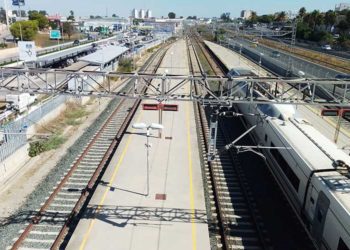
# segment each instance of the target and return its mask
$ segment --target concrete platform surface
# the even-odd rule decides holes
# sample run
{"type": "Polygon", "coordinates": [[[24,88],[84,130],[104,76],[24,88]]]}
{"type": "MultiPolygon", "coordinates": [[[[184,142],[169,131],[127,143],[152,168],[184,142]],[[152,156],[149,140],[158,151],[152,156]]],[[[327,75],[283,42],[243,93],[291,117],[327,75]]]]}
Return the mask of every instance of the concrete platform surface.
{"type": "MultiPolygon", "coordinates": [[[[163,121],[164,129],[162,133],[162,139],[158,138],[158,131],[151,131],[149,152],[150,174],[150,184],[149,195],[146,197],[147,189],[146,138],[145,131],[128,128],[128,133],[123,139],[88,206],[66,249],[143,249],[210,249],[209,236],[201,171],[193,107],[193,103],[177,102],[171,102],[179,105],[179,112],[163,112],[163,121]]],[[[188,67],[185,41],[180,40],[167,52],[158,74],[173,65],[172,73],[188,74],[188,67]]],[[[158,123],[158,111],[145,111],[139,110],[132,122],[158,123]]],[[[189,88],[185,87],[178,91],[187,92],[189,88]]]]}
{"type": "MultiPolygon", "coordinates": [[[[250,68],[252,71],[261,76],[266,76],[270,73],[263,69],[258,70],[258,65],[253,63],[242,57],[237,53],[224,47],[214,43],[207,41],[205,41],[206,44],[218,57],[229,69],[236,68],[250,68]]],[[[329,140],[333,141],[336,125],[335,121],[327,117],[324,118],[320,116],[320,111],[321,107],[309,106],[296,106],[298,117],[302,117],[309,121],[316,129],[326,136],[329,140]]],[[[341,148],[348,146],[347,148],[349,148],[350,144],[350,130],[345,127],[341,131],[337,143],[338,147],[341,148]]],[[[350,153],[349,149],[344,149],[345,153],[350,153]]]]}

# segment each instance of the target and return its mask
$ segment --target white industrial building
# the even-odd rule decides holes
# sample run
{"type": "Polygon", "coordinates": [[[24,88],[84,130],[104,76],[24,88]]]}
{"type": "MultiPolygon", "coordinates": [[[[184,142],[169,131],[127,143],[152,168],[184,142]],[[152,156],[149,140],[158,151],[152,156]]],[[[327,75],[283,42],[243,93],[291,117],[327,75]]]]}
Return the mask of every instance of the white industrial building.
{"type": "Polygon", "coordinates": [[[146,12],[146,18],[152,18],[153,16],[152,15],[152,11],[148,9],[146,12]]]}
{"type": "Polygon", "coordinates": [[[139,14],[138,10],[134,8],[132,11],[131,16],[134,18],[139,18],[139,14]]]}
{"type": "Polygon", "coordinates": [[[145,10],[141,9],[139,12],[139,17],[140,19],[144,19],[145,17],[145,10]]]}
{"type": "Polygon", "coordinates": [[[143,9],[137,10],[139,9],[134,8],[131,13],[131,18],[138,19],[149,19],[153,17],[152,15],[152,11],[148,9],[147,11],[143,9]]]}
{"type": "Polygon", "coordinates": [[[350,10],[350,3],[341,3],[335,6],[335,11],[337,11],[350,10]]]}
{"type": "Polygon", "coordinates": [[[252,15],[253,11],[251,10],[242,10],[241,12],[241,16],[240,16],[241,18],[247,20],[248,18],[249,20],[252,15]]]}

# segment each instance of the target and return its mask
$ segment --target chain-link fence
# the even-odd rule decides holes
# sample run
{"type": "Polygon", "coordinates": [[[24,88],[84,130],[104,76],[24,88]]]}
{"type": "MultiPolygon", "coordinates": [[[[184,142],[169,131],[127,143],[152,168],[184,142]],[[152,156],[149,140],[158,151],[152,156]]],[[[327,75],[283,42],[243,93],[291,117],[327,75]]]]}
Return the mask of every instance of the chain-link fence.
{"type": "Polygon", "coordinates": [[[21,147],[27,143],[27,137],[26,133],[27,129],[41,120],[45,116],[52,111],[65,102],[69,97],[64,95],[60,95],[54,97],[39,105],[36,109],[32,111],[28,114],[8,124],[1,127],[1,131],[3,131],[4,135],[4,139],[0,147],[0,161],[3,161],[21,147]]]}

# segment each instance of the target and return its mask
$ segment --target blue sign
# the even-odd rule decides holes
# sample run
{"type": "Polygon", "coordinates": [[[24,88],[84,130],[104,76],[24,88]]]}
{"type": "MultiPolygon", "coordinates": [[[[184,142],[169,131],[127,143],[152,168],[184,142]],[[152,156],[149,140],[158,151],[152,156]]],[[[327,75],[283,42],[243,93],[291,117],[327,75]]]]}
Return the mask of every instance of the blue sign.
{"type": "Polygon", "coordinates": [[[60,30],[51,30],[50,33],[50,39],[60,39],[61,38],[61,34],[60,30]]]}
{"type": "Polygon", "coordinates": [[[15,6],[24,6],[25,4],[25,0],[12,0],[12,5],[15,6]]]}

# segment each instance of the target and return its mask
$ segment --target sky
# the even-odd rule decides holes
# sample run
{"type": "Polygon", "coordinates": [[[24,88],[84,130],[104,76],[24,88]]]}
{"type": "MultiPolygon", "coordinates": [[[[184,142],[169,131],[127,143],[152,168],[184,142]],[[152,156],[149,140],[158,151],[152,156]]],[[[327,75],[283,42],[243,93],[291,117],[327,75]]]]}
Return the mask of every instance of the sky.
{"type": "MultiPolygon", "coordinates": [[[[49,14],[55,14],[68,15],[69,10],[73,10],[76,16],[83,16],[96,15],[105,16],[108,11],[108,16],[115,14],[126,17],[130,16],[132,8],[141,9],[151,9],[154,16],[158,17],[165,16],[171,11],[176,13],[177,17],[182,16],[186,17],[195,15],[199,17],[210,17],[219,16],[225,12],[230,12],[232,17],[238,17],[241,10],[248,9],[256,11],[258,15],[274,13],[278,11],[292,11],[297,12],[301,7],[305,7],[309,11],[316,9],[323,11],[334,9],[335,5],[341,2],[345,2],[350,3],[350,0],[242,0],[173,0],[171,1],[163,0],[77,0],[26,0],[26,6],[22,9],[27,10],[33,9],[47,10],[49,14]]],[[[4,0],[0,0],[0,6],[3,6],[4,1],[7,1],[9,6],[13,2],[10,0],[4,0]]]]}

